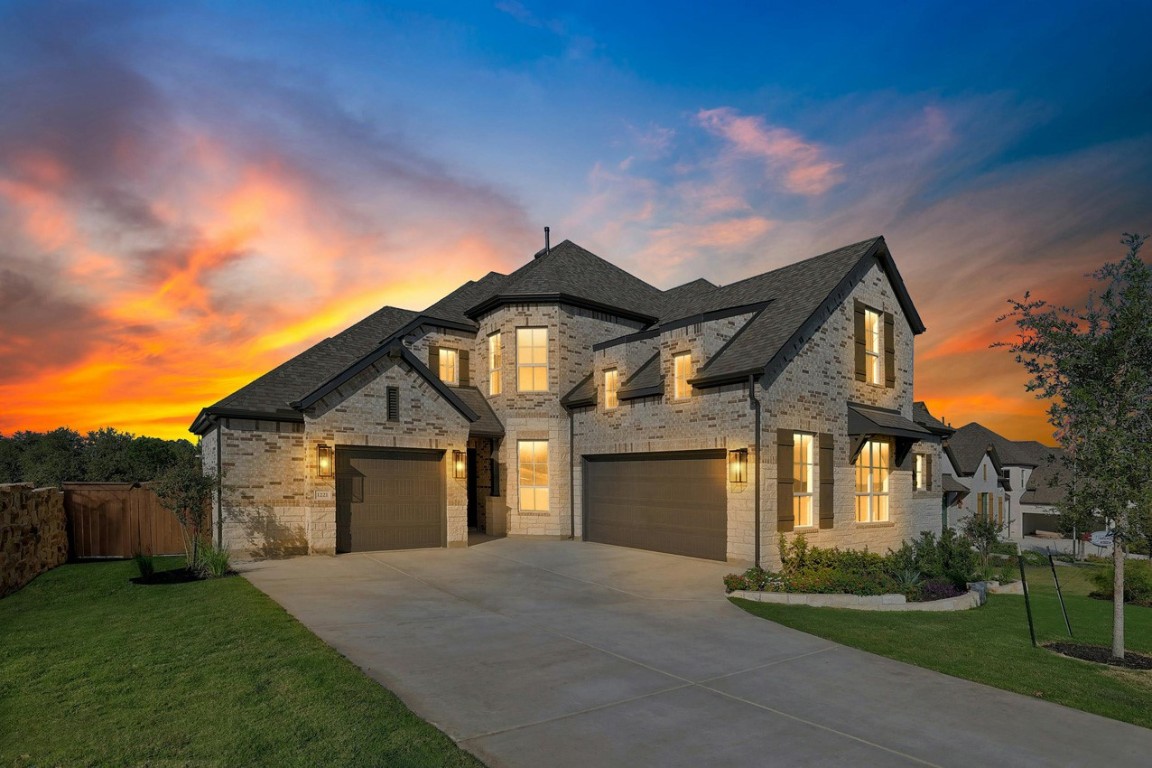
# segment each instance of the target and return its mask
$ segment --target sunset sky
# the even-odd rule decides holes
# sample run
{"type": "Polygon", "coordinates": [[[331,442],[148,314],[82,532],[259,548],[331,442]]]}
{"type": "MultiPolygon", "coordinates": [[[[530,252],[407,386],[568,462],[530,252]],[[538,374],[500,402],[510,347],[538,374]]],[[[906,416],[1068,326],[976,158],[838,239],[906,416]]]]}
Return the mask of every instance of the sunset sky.
{"type": "Polygon", "coordinates": [[[385,304],[420,310],[467,279],[514,269],[541,247],[544,225],[663,289],[702,276],[723,284],[880,233],[886,238],[928,329],[916,342],[916,397],[957,426],[976,420],[1012,438],[1052,441],[1040,403],[1024,390],[1025,376],[1008,352],[987,348],[1012,330],[994,319],[1025,292],[1067,303],[1084,299],[1087,271],[1123,255],[1122,232],[1152,232],[1152,3],[842,3],[394,2],[0,2],[0,432],[109,426],[158,437],[183,437],[199,409],[385,304]]]}

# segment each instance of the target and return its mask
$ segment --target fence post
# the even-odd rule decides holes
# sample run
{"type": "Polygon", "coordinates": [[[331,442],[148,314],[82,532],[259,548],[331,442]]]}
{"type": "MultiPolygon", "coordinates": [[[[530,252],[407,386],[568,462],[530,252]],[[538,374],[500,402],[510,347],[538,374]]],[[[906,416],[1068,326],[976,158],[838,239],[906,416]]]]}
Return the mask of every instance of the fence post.
{"type": "Polygon", "coordinates": [[[1054,559],[1050,547],[1048,547],[1048,556],[1053,577],[1067,630],[1070,638],[1074,636],[1071,627],[1065,603],[1056,570],[1054,564],[1054,559]]]}
{"type": "Polygon", "coordinates": [[[1037,643],[1030,604],[1030,600],[1026,577],[1024,559],[1021,555],[1018,559],[1025,602],[1032,647],[1037,647],[1037,643]]]}

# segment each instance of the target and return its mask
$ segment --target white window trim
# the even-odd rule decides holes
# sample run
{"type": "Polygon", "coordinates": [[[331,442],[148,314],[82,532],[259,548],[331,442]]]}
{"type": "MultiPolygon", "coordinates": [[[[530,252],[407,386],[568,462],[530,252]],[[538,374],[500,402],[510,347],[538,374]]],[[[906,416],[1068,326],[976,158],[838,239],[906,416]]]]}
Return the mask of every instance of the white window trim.
{"type": "Polygon", "coordinates": [[[869,308],[865,308],[865,359],[866,383],[876,385],[884,384],[884,379],[882,367],[883,361],[883,329],[884,317],[879,311],[869,308]],[[867,332],[869,320],[872,320],[872,333],[867,332]]]}
{"type": "Polygon", "coordinates": [[[444,383],[452,385],[459,385],[459,370],[460,358],[458,350],[450,348],[441,347],[439,350],[438,371],[439,376],[444,383]],[[446,358],[451,359],[451,369],[452,373],[451,377],[444,376],[446,358]]]}
{"type": "Polygon", "coordinates": [[[793,437],[793,506],[794,526],[798,528],[803,527],[812,527],[816,525],[816,517],[815,512],[816,500],[815,489],[818,485],[815,449],[816,435],[809,433],[795,432],[793,437]],[[808,482],[806,491],[797,491],[799,476],[797,469],[796,453],[800,446],[807,443],[807,456],[803,458],[803,466],[807,467],[808,482]],[[801,509],[804,505],[807,501],[807,520],[803,517],[801,509]]]}
{"type": "Polygon", "coordinates": [[[860,523],[886,522],[890,520],[890,494],[891,468],[883,458],[885,452],[879,449],[883,446],[890,452],[892,448],[891,444],[881,441],[870,440],[865,443],[857,457],[856,477],[855,481],[856,521],[860,523]],[[882,487],[877,489],[875,485],[876,474],[881,474],[882,487]],[[866,499],[867,503],[864,516],[861,513],[860,502],[866,499]],[[861,488],[861,473],[862,469],[865,482],[861,488]],[[879,503],[882,498],[884,503],[879,503]]]}
{"type": "Polygon", "coordinates": [[[921,491],[929,490],[927,473],[928,461],[928,455],[919,453],[914,455],[914,471],[915,477],[914,486],[914,490],[921,491]]]}

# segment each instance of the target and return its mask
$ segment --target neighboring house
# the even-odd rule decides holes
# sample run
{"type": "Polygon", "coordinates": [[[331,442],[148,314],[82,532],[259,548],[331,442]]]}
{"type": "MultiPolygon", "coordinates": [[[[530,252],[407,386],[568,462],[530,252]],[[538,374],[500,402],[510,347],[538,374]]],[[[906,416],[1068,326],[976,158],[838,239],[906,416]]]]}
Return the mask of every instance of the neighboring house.
{"type": "Polygon", "coordinates": [[[960,428],[943,442],[945,482],[952,476],[964,490],[964,494],[949,506],[949,524],[954,526],[970,513],[988,514],[1004,526],[1003,536],[1016,540],[1040,532],[1058,532],[1058,506],[1065,494],[1059,483],[1061,449],[1049,447],[1035,441],[1012,441],[974,422],[960,428]]]}
{"type": "Polygon", "coordinates": [[[913,419],[913,337],[925,330],[883,239],[875,238],[723,287],[701,279],[663,292],[568,241],[544,250],[510,275],[493,273],[464,285],[421,313],[387,307],[296,357],[200,413],[191,430],[201,436],[205,469],[224,473],[227,489],[213,511],[216,534],[226,547],[266,554],[467,545],[470,528],[500,535],[575,538],[735,562],[776,563],[778,534],[807,533],[817,545],[883,549],[940,524],[940,432],[913,419]],[[915,467],[921,467],[923,488],[913,488],[915,467]]]}

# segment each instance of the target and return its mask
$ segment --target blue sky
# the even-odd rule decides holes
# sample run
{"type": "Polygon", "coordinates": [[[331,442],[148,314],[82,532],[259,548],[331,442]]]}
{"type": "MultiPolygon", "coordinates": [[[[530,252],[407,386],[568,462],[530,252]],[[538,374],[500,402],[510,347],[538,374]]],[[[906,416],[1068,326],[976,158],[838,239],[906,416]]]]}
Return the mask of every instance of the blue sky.
{"type": "Polygon", "coordinates": [[[199,407],[384,303],[421,308],[466,279],[514,268],[539,247],[544,225],[664,288],[704,275],[724,283],[877,234],[885,234],[929,330],[918,342],[917,396],[958,424],[975,419],[1022,439],[1047,433],[1014,362],[986,344],[1006,334],[994,318],[1023,291],[1071,301],[1085,292],[1084,272],[1119,255],[1122,231],[1152,231],[1152,71],[1147,55],[1152,3],[908,3],[904,4],[660,3],[232,2],[0,2],[0,296],[16,297],[0,308],[0,394],[18,405],[0,417],[0,430],[110,424],[165,436],[181,432],[199,407]]]}

